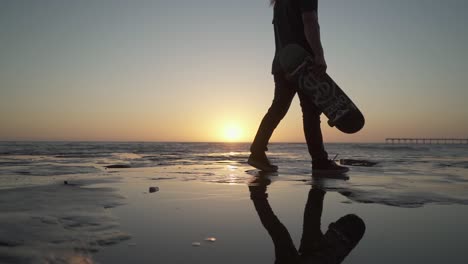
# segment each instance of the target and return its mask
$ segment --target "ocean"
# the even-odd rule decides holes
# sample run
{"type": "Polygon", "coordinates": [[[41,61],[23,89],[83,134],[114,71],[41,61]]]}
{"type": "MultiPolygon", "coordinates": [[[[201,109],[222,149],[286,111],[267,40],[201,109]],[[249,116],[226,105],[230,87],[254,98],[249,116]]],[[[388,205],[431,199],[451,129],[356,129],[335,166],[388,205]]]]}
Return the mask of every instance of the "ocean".
{"type": "MultiPolygon", "coordinates": [[[[2,175],[9,174],[50,176],[60,174],[79,173],[99,170],[103,165],[117,164],[126,164],[132,167],[142,167],[163,166],[181,164],[191,164],[227,162],[234,164],[244,164],[249,154],[249,144],[245,143],[178,143],[148,142],[0,142],[1,171],[2,175]],[[61,166],[65,168],[72,166],[75,170],[66,169],[64,173],[54,166],[61,166]],[[30,168],[39,166],[45,169],[38,171],[30,168]]],[[[346,143],[330,143],[325,145],[331,159],[337,154],[339,159],[343,158],[371,160],[377,162],[379,168],[386,168],[389,173],[394,172],[414,174],[417,169],[421,174],[434,175],[434,170],[442,173],[439,168],[457,168],[464,169],[468,168],[468,144],[425,145],[421,144],[388,144],[370,143],[366,144],[346,143]]],[[[271,143],[268,154],[271,159],[289,172],[308,170],[310,163],[310,158],[305,143],[271,143]]]]}
{"type": "MultiPolygon", "coordinates": [[[[116,166],[121,169],[130,168],[185,168],[177,173],[169,173],[174,177],[184,180],[224,183],[244,183],[258,172],[246,164],[249,153],[249,143],[197,143],[133,142],[0,142],[0,149],[0,184],[0,188],[9,188],[28,185],[30,176],[54,177],[67,175],[109,172],[108,166],[116,166]],[[230,166],[229,172],[219,169],[218,165],[230,166]]],[[[426,203],[457,203],[466,204],[468,200],[468,144],[432,145],[422,144],[330,143],[325,145],[330,157],[338,161],[348,160],[369,161],[376,164],[372,166],[350,166],[351,172],[347,174],[354,181],[341,181],[338,185],[329,187],[353,192],[353,197],[356,201],[381,203],[399,206],[420,206],[426,203]],[[378,193],[371,192],[378,185],[378,193]]],[[[280,167],[276,180],[295,181],[310,181],[311,171],[311,160],[305,143],[274,143],[269,146],[268,155],[271,161],[280,167]]]]}

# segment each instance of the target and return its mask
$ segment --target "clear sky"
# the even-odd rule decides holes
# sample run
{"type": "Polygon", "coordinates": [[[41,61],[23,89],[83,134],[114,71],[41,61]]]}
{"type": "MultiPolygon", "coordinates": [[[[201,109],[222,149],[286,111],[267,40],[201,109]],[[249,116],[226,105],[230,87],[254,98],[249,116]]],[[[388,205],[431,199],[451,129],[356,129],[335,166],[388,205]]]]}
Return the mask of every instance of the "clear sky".
{"type": "MultiPolygon", "coordinates": [[[[0,8],[0,140],[124,140],[147,141],[222,141],[231,139],[250,142],[273,97],[273,82],[270,70],[274,49],[274,41],[271,22],[272,12],[267,0],[131,0],[40,0],[1,0],[0,8]]],[[[468,71],[468,2],[464,0],[319,0],[319,15],[326,58],[329,66],[329,73],[355,102],[366,116],[367,126],[358,134],[346,135],[323,123],[324,138],[327,142],[381,141],[386,137],[468,137],[467,77],[468,71]]],[[[302,116],[297,97],[288,114],[275,132],[272,141],[303,141],[302,116]]]]}

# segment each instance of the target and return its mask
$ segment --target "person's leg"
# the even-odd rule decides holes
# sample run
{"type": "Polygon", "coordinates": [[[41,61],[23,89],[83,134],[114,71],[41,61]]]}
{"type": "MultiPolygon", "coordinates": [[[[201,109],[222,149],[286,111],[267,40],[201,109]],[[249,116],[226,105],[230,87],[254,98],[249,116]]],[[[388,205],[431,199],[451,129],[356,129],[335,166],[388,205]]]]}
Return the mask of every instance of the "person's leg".
{"type": "Polygon", "coordinates": [[[301,240],[301,244],[299,248],[299,253],[304,256],[312,255],[322,248],[323,248],[325,243],[322,231],[321,230],[321,220],[323,208],[323,204],[324,198],[326,192],[324,190],[316,188],[311,188],[309,192],[307,201],[304,212],[303,229],[303,234],[301,240]]]}
{"type": "Polygon", "coordinates": [[[320,123],[321,123],[320,119],[321,111],[316,108],[310,97],[305,94],[301,91],[297,91],[300,99],[303,116],[303,124],[305,137],[312,160],[312,169],[313,173],[343,173],[349,170],[347,167],[340,166],[333,161],[328,159],[328,155],[325,150],[323,140],[320,123]]]}
{"type": "Polygon", "coordinates": [[[286,264],[299,263],[299,256],[291,237],[287,229],[280,221],[273,211],[268,200],[268,194],[266,193],[267,187],[266,185],[258,185],[256,186],[249,186],[250,196],[251,199],[262,224],[271,237],[274,245],[275,253],[275,264],[286,264]]]}
{"type": "Polygon", "coordinates": [[[253,142],[250,148],[252,154],[249,160],[249,164],[262,170],[269,171],[273,171],[278,170],[276,166],[270,164],[264,152],[267,150],[267,146],[274,130],[286,114],[288,110],[296,92],[290,82],[281,74],[274,75],[275,85],[275,90],[273,102],[268,111],[262,120],[253,142]]]}
{"type": "Polygon", "coordinates": [[[303,126],[305,137],[307,144],[309,152],[313,161],[314,162],[328,160],[328,155],[324,147],[323,138],[321,130],[321,125],[320,117],[321,113],[315,106],[311,100],[303,92],[299,91],[298,93],[300,101],[302,111],[303,115],[303,126]]]}

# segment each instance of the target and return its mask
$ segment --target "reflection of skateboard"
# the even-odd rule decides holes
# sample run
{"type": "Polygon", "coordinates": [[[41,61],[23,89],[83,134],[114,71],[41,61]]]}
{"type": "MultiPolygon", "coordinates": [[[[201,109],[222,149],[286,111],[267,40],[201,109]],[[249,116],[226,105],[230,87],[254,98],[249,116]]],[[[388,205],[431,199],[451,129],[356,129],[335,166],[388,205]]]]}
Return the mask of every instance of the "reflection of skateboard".
{"type": "Polygon", "coordinates": [[[300,46],[296,44],[289,44],[281,50],[279,57],[280,63],[285,72],[288,79],[298,84],[298,89],[304,91],[311,99],[320,111],[321,110],[328,118],[328,124],[333,127],[334,126],[341,131],[345,133],[355,133],[362,129],[365,122],[364,117],[360,111],[351,100],[327,74],[321,76],[317,76],[313,73],[314,63],[313,56],[300,46]]]}

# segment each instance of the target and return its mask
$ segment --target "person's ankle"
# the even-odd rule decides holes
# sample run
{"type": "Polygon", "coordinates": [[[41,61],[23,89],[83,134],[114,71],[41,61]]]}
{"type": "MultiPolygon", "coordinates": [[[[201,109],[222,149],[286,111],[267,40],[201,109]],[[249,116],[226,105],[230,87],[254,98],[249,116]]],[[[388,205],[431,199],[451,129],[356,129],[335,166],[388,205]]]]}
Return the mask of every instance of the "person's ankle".
{"type": "Polygon", "coordinates": [[[318,166],[325,163],[328,163],[329,161],[328,157],[324,157],[326,158],[317,158],[312,160],[312,165],[314,166],[318,166]]]}
{"type": "Polygon", "coordinates": [[[271,164],[271,163],[267,156],[265,152],[254,152],[253,154],[252,152],[248,159],[248,164],[249,164],[254,167],[263,171],[271,172],[275,172],[278,170],[278,166],[271,164]]]}
{"type": "Polygon", "coordinates": [[[266,155],[265,151],[251,151],[251,152],[250,156],[253,157],[266,157],[266,155]]]}

